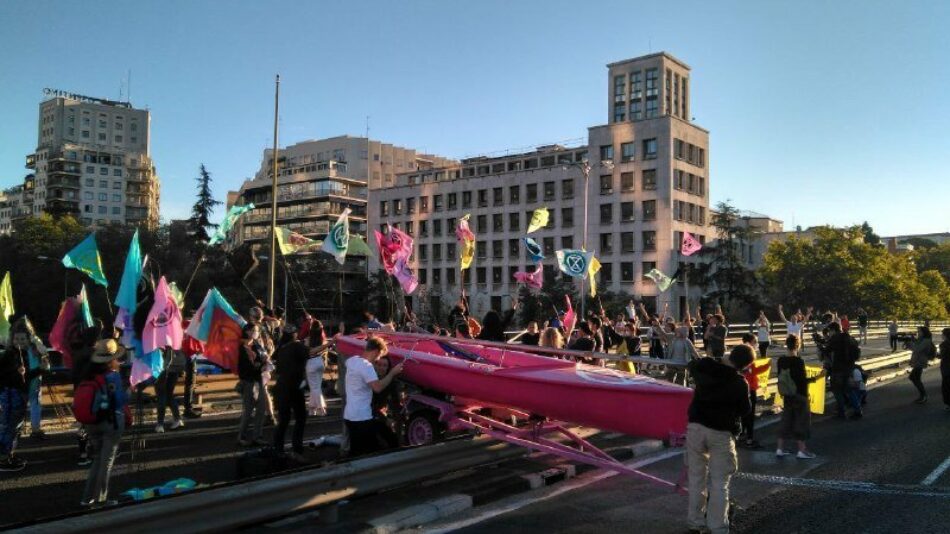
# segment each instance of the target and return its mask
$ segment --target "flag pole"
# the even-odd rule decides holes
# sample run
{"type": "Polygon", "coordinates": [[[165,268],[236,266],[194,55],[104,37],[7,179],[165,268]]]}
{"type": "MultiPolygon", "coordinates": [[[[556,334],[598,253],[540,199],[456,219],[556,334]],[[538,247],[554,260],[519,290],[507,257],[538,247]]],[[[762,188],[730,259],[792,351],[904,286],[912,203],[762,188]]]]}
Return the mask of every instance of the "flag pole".
{"type": "Polygon", "coordinates": [[[275,280],[276,270],[276,239],[277,205],[278,161],[278,127],[279,105],[279,74],[277,74],[275,80],[274,121],[273,135],[272,170],[272,185],[271,189],[272,203],[271,228],[269,268],[268,299],[268,305],[273,311],[274,307],[275,280]]]}

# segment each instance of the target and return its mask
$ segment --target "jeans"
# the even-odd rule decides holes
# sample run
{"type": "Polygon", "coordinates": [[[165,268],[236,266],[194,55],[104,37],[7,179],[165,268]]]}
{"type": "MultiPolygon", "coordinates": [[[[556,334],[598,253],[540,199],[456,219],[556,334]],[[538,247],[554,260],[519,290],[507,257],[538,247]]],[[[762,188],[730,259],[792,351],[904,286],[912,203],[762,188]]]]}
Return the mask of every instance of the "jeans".
{"type": "Polygon", "coordinates": [[[197,362],[195,357],[188,357],[185,368],[184,389],[184,397],[183,402],[185,413],[193,413],[193,409],[197,362]]]}
{"type": "Polygon", "coordinates": [[[103,502],[107,500],[109,480],[124,428],[124,419],[120,414],[116,423],[106,421],[90,425],[84,425],[89,440],[90,456],[92,460],[82,499],[85,502],[103,502]]]}
{"type": "Polygon", "coordinates": [[[757,404],[757,395],[755,389],[750,392],[750,399],[752,410],[747,414],[742,417],[742,428],[747,440],[754,440],[755,409],[757,404]]]}
{"type": "Polygon", "coordinates": [[[919,393],[919,398],[926,398],[927,394],[921,379],[924,368],[922,367],[913,367],[911,371],[909,376],[909,380],[914,384],[919,393]]]}
{"type": "Polygon", "coordinates": [[[306,377],[310,391],[309,396],[309,410],[313,413],[325,414],[327,406],[322,390],[323,375],[325,367],[324,357],[318,356],[308,360],[306,364],[306,377]]]}
{"type": "Polygon", "coordinates": [[[283,452],[285,435],[292,414],[294,419],[294,430],[292,436],[292,450],[301,455],[303,451],[303,439],[307,414],[306,404],[303,392],[295,385],[290,391],[277,391],[275,395],[278,413],[278,420],[274,434],[274,444],[276,452],[283,452]]]}
{"type": "Polygon", "coordinates": [[[897,336],[892,334],[893,335],[889,335],[889,341],[892,352],[896,351],[898,347],[898,340],[897,336]]]}
{"type": "Polygon", "coordinates": [[[854,388],[851,388],[848,383],[849,373],[837,373],[831,375],[831,387],[836,403],[837,415],[842,418],[845,414],[846,406],[850,405],[856,414],[862,412],[860,401],[854,388]]]}
{"type": "Polygon", "coordinates": [[[29,383],[28,399],[30,414],[31,432],[37,432],[41,429],[42,415],[42,405],[41,401],[42,393],[42,377],[36,377],[29,383]]]}
{"type": "Polygon", "coordinates": [[[261,438],[266,407],[267,400],[264,390],[264,384],[260,381],[240,380],[239,384],[241,388],[242,404],[242,412],[239,425],[239,440],[257,440],[261,438]],[[253,434],[247,435],[253,420],[253,434]]]}
{"type": "Polygon", "coordinates": [[[759,342],[758,346],[759,348],[759,357],[767,357],[768,350],[771,344],[768,340],[764,342],[759,342]]]}
{"type": "Polygon", "coordinates": [[[181,373],[177,372],[165,371],[160,375],[155,383],[155,387],[157,398],[157,424],[161,426],[164,422],[166,408],[170,408],[171,413],[174,421],[180,421],[180,416],[178,402],[174,395],[174,391],[181,373]]]}
{"type": "Polygon", "coordinates": [[[729,532],[728,506],[730,478],[737,470],[737,461],[735,444],[732,434],[727,431],[714,430],[697,423],[689,423],[687,428],[686,449],[686,459],[688,470],[689,491],[688,504],[688,526],[692,529],[708,528],[712,534],[724,534],[729,532]]]}
{"type": "Polygon", "coordinates": [[[379,450],[379,443],[377,437],[377,422],[371,419],[364,421],[354,421],[344,420],[349,436],[349,454],[354,457],[372,453],[379,450]]]}
{"type": "Polygon", "coordinates": [[[8,456],[14,453],[23,423],[26,411],[26,397],[20,390],[8,387],[0,389],[0,456],[8,456]]]}

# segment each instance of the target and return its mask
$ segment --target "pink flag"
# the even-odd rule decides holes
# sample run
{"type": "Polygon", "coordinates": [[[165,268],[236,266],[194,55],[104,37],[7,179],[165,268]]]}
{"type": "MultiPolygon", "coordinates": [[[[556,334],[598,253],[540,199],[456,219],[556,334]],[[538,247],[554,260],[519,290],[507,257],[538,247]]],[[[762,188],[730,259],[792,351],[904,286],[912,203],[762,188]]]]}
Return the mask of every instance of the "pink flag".
{"type": "Polygon", "coordinates": [[[61,353],[63,357],[63,364],[67,367],[72,367],[72,344],[76,338],[80,335],[80,326],[81,304],[73,297],[69,297],[62,303],[60,311],[49,335],[50,346],[61,353]]]}
{"type": "Polygon", "coordinates": [[[418,284],[418,280],[416,275],[406,262],[406,259],[401,258],[396,260],[394,276],[397,278],[405,294],[411,294],[416,288],[418,284]]]}
{"type": "Polygon", "coordinates": [[[681,254],[685,256],[690,256],[695,253],[702,249],[702,246],[696,238],[687,232],[683,232],[683,237],[681,247],[681,254]]]}
{"type": "Polygon", "coordinates": [[[386,272],[391,275],[395,273],[395,261],[392,252],[387,245],[389,244],[386,236],[377,230],[374,230],[374,233],[381,264],[386,272]]]}
{"type": "Polygon", "coordinates": [[[572,304],[569,295],[565,295],[566,305],[566,311],[562,323],[564,327],[565,335],[569,337],[573,330],[576,324],[577,318],[572,306],[572,304]]]}
{"type": "Polygon", "coordinates": [[[155,292],[155,301],[148,315],[142,335],[143,351],[147,354],[161,348],[170,347],[175,350],[180,350],[183,337],[181,312],[163,275],[160,280],[155,292]]]}
{"type": "Polygon", "coordinates": [[[539,263],[533,272],[517,271],[519,272],[514,273],[514,277],[517,282],[528,286],[535,289],[541,289],[543,284],[543,265],[539,263]]]}
{"type": "Polygon", "coordinates": [[[397,228],[391,228],[387,236],[392,251],[393,249],[393,258],[398,262],[400,259],[408,261],[412,254],[413,248],[413,238],[404,232],[397,228]]]}
{"type": "Polygon", "coordinates": [[[151,367],[147,361],[141,358],[132,358],[132,364],[130,378],[130,382],[133,386],[145,381],[153,376],[151,367]]]}
{"type": "Polygon", "coordinates": [[[476,239],[474,234],[471,230],[469,226],[468,222],[470,215],[468,214],[459,220],[456,230],[456,236],[459,241],[473,241],[476,239]]]}

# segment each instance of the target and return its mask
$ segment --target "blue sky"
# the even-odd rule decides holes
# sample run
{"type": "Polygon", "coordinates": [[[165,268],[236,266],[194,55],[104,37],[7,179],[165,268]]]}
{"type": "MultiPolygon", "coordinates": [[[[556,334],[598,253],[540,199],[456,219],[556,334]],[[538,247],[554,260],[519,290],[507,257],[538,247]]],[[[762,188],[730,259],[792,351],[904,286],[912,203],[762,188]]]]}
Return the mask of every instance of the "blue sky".
{"type": "Polygon", "coordinates": [[[586,137],[586,128],[607,122],[605,63],[665,49],[692,66],[692,110],[698,125],[711,130],[710,187],[713,202],[730,198],[739,208],[763,212],[793,225],[870,223],[882,234],[950,231],[950,178],[943,158],[950,154],[950,31],[950,3],[855,1],[817,2],[457,2],[257,2],[231,1],[53,2],[22,0],[0,2],[0,170],[0,187],[22,181],[24,157],[36,147],[37,107],[45,86],[106,98],[118,98],[121,80],[132,70],[132,102],[152,110],[152,150],[162,181],[162,218],[185,217],[193,200],[193,179],[201,162],[213,173],[218,198],[255,172],[271,136],[273,77],[279,71],[282,79],[281,144],[342,134],[363,135],[368,114],[373,138],[456,158],[586,137]]]}

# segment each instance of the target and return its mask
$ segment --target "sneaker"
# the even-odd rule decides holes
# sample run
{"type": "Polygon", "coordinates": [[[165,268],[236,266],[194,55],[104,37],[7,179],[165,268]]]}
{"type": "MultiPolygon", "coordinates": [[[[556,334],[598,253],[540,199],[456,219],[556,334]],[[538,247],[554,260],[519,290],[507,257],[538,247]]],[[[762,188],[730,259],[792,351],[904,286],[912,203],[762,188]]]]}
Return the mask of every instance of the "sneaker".
{"type": "Polygon", "coordinates": [[[49,437],[44,431],[40,430],[35,430],[37,431],[32,432],[30,436],[31,439],[35,439],[37,440],[44,441],[50,439],[49,437]]]}
{"type": "Polygon", "coordinates": [[[84,508],[89,508],[93,506],[96,502],[95,500],[91,499],[86,499],[88,500],[84,500],[80,501],[79,505],[84,508]]]}
{"type": "MultiPolygon", "coordinates": [[[[325,441],[325,437],[321,436],[312,440],[308,443],[308,447],[312,449],[316,449],[322,446],[325,441]]],[[[948,406],[947,409],[950,410],[950,406],[948,406]]]]}
{"type": "Polygon", "coordinates": [[[0,472],[12,472],[19,471],[25,468],[26,462],[20,458],[13,456],[8,456],[0,461],[0,472]]]}
{"type": "Polygon", "coordinates": [[[87,456],[81,456],[76,464],[83,467],[88,466],[92,464],[92,459],[87,456]]]}
{"type": "Polygon", "coordinates": [[[179,419],[178,420],[174,420],[169,426],[170,431],[171,430],[175,430],[184,426],[184,422],[179,419]]]}
{"type": "Polygon", "coordinates": [[[784,451],[786,450],[780,449],[776,449],[775,453],[776,457],[782,457],[790,455],[791,453],[784,451]]]}
{"type": "Polygon", "coordinates": [[[804,451],[797,451],[799,452],[795,455],[799,459],[812,459],[816,458],[816,455],[810,452],[804,451]]]}
{"type": "Polygon", "coordinates": [[[928,400],[926,396],[918,398],[914,402],[917,404],[925,404],[927,401],[928,400]]]}
{"type": "Polygon", "coordinates": [[[156,433],[164,433],[165,431],[164,425],[160,423],[156,425],[155,430],[156,433]]]}

